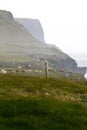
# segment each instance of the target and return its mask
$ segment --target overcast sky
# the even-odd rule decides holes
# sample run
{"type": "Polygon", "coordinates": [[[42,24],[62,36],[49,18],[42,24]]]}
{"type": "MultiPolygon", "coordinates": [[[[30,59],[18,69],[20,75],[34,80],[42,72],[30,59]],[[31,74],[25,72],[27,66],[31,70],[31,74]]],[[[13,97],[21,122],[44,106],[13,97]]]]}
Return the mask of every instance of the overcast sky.
{"type": "MultiPolygon", "coordinates": [[[[44,30],[46,43],[55,44],[62,50],[71,56],[78,61],[78,59],[87,60],[87,0],[0,0],[0,9],[5,10],[11,11],[12,12],[14,17],[30,18],[39,19],[41,23],[44,30]]],[[[83,64],[84,66],[84,63],[83,64]]]]}

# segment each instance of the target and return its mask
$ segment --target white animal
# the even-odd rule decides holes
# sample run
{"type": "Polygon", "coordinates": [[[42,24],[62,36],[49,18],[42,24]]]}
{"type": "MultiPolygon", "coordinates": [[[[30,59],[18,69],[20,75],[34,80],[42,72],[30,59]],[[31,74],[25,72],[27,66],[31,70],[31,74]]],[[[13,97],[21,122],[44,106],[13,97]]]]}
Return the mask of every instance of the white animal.
{"type": "Polygon", "coordinates": [[[87,71],[86,69],[86,75],[85,73],[84,77],[87,81],[87,71]]]}
{"type": "Polygon", "coordinates": [[[6,74],[8,72],[6,71],[3,69],[2,68],[1,73],[6,74]]]}
{"type": "Polygon", "coordinates": [[[29,73],[30,72],[33,70],[29,69],[29,73]]]}
{"type": "Polygon", "coordinates": [[[38,73],[38,70],[35,70],[35,73],[38,73]]]}

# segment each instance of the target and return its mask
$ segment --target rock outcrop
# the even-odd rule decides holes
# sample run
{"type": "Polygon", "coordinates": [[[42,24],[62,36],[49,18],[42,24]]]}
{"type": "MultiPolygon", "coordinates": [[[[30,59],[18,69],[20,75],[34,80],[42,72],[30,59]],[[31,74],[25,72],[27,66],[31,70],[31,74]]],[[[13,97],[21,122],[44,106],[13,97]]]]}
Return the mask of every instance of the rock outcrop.
{"type": "MultiPolygon", "coordinates": [[[[42,34],[38,33],[37,29],[36,30],[36,32],[34,28],[34,23],[36,23],[39,21],[35,20],[37,22],[33,22],[33,27],[30,28],[30,30],[34,29],[34,34],[31,34],[31,31],[27,31],[25,27],[21,24],[15,21],[11,13],[9,12],[0,10],[0,64],[1,66],[4,62],[5,65],[9,65],[10,62],[12,65],[18,62],[19,63],[26,64],[24,65],[32,64],[33,67],[41,67],[44,60],[46,60],[49,62],[49,66],[55,70],[57,71],[63,68],[66,71],[72,71],[72,72],[84,74],[86,70],[86,68],[81,68],[77,67],[75,60],[74,60],[66,54],[64,53],[58,48],[54,46],[51,46],[45,43],[44,42],[43,44],[44,40],[43,31],[40,24],[41,23],[38,23],[38,26],[40,25],[40,27],[37,27],[38,28],[40,29],[41,28],[41,32],[40,30],[38,31],[43,33],[42,34]],[[38,39],[37,35],[34,37],[35,33],[36,34],[41,34],[40,35],[40,38],[41,40],[37,40],[38,39]],[[36,62],[39,61],[38,63],[36,62]],[[37,37],[37,39],[35,38],[37,37]]],[[[35,26],[36,27],[36,24],[35,26]]]]}

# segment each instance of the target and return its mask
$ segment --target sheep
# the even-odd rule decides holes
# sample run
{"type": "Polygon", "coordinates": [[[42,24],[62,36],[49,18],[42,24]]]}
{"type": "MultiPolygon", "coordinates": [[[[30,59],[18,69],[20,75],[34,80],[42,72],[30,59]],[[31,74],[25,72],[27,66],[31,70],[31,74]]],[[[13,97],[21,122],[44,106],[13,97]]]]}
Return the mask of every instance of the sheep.
{"type": "Polygon", "coordinates": [[[1,73],[6,74],[8,72],[6,71],[3,69],[2,68],[1,73]]]}

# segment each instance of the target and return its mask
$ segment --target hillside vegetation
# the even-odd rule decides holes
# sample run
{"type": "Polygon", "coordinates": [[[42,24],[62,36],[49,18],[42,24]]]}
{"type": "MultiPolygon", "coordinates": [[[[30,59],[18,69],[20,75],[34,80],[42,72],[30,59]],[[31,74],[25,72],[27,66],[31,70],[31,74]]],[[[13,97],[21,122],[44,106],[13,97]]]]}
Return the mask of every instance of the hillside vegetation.
{"type": "Polygon", "coordinates": [[[86,130],[87,128],[87,81],[76,81],[65,79],[55,79],[51,78],[33,77],[24,76],[10,75],[0,75],[0,130],[86,130]]]}

